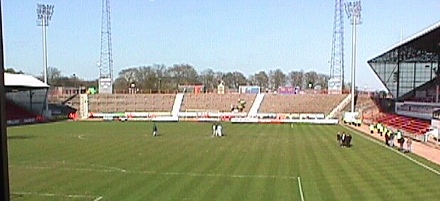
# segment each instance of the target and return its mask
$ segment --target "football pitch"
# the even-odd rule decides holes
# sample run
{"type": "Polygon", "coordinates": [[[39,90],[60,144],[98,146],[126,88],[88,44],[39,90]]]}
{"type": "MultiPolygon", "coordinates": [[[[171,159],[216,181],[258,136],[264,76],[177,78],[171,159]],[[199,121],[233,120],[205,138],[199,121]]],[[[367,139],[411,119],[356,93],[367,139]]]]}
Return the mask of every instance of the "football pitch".
{"type": "Polygon", "coordinates": [[[211,138],[211,123],[158,123],[159,137],[152,137],[152,122],[61,122],[59,123],[33,125],[8,128],[9,164],[11,195],[12,200],[57,200],[75,201],[80,200],[98,201],[147,200],[287,200],[309,201],[330,200],[346,201],[359,200],[440,200],[440,167],[412,154],[402,154],[386,147],[380,142],[340,126],[299,124],[292,125],[233,124],[223,123],[225,138],[211,138]],[[346,131],[353,135],[353,146],[349,148],[339,147],[336,141],[337,131],[346,131]]]}

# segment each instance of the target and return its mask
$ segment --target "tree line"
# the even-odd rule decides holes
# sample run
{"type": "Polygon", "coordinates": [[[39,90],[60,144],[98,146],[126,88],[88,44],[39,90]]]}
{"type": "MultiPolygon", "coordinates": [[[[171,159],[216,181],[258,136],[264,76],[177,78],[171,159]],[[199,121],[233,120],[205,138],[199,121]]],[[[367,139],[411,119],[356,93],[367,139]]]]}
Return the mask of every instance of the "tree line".
{"type": "MultiPolygon", "coordinates": [[[[223,82],[228,89],[238,89],[239,86],[245,85],[260,86],[262,90],[276,90],[280,87],[288,86],[301,87],[302,89],[319,87],[323,89],[327,89],[329,77],[328,75],[311,71],[295,70],[285,73],[281,69],[277,69],[266,71],[259,71],[247,76],[239,71],[225,72],[217,70],[209,69],[198,72],[195,67],[189,64],[175,64],[168,67],[162,64],[154,64],[154,65],[131,67],[121,70],[114,79],[114,90],[117,92],[127,91],[129,87],[133,84],[141,91],[173,91],[177,90],[179,85],[204,85],[206,90],[211,91],[215,91],[219,83],[223,82]]],[[[54,67],[49,67],[47,72],[48,76],[48,84],[52,86],[75,87],[83,86],[84,87],[98,87],[98,80],[86,80],[78,77],[74,74],[69,76],[63,75],[59,69],[54,67]]],[[[10,68],[4,71],[11,73],[24,73],[21,71],[16,71],[10,68]]],[[[42,75],[36,77],[42,80],[42,75]]]]}

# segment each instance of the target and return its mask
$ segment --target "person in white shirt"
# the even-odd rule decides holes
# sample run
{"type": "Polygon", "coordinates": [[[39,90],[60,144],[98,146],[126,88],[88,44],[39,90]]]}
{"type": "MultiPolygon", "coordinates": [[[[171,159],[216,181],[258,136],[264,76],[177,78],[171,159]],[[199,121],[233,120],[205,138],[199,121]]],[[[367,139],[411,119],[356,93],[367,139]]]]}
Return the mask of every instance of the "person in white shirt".
{"type": "Polygon", "coordinates": [[[218,137],[222,137],[223,136],[222,131],[222,125],[220,124],[218,124],[216,129],[216,133],[218,137]]]}
{"type": "Polygon", "coordinates": [[[213,123],[212,128],[212,137],[215,137],[217,134],[217,124],[215,123],[213,123]]]}
{"type": "Polygon", "coordinates": [[[409,135],[408,137],[407,142],[407,152],[410,152],[411,154],[412,150],[412,139],[409,135]]]}

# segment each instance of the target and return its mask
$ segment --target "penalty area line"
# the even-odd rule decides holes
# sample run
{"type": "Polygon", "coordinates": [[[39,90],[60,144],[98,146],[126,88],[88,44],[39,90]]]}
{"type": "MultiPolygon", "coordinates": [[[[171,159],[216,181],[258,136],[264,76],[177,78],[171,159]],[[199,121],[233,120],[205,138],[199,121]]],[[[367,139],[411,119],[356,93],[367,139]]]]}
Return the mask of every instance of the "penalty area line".
{"type": "Polygon", "coordinates": [[[302,201],[304,201],[304,196],[302,188],[301,181],[300,177],[296,178],[298,179],[298,186],[300,194],[301,200],[302,201]]]}
{"type": "MultiPolygon", "coordinates": [[[[267,175],[245,175],[223,174],[215,174],[207,173],[209,174],[201,173],[179,172],[168,172],[146,171],[141,171],[127,170],[114,167],[101,168],[79,168],[61,167],[39,166],[21,166],[9,165],[10,168],[20,168],[32,170],[51,170],[74,171],[98,172],[109,173],[118,172],[128,174],[146,174],[155,175],[178,176],[202,177],[214,177],[237,178],[239,179],[246,178],[273,179],[293,180],[297,177],[295,176],[289,176],[267,175]]],[[[107,167],[105,166],[99,166],[95,165],[94,167],[107,167]]]]}
{"type": "Polygon", "coordinates": [[[65,194],[47,193],[27,192],[12,192],[11,195],[26,196],[32,196],[49,197],[55,197],[72,198],[96,198],[95,200],[93,201],[98,201],[97,199],[100,198],[99,200],[102,199],[102,196],[101,196],[97,198],[95,197],[98,197],[95,195],[88,195],[70,194],[65,194]]]}
{"type": "Polygon", "coordinates": [[[93,200],[95,201],[99,201],[104,198],[101,196],[100,196],[95,199],[93,200]]]}

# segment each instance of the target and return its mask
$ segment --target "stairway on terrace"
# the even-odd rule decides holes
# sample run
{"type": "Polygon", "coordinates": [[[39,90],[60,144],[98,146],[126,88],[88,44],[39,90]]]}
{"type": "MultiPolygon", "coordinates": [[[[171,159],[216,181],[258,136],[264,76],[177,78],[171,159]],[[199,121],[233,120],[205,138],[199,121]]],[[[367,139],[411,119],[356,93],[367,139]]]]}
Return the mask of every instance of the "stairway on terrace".
{"type": "Polygon", "coordinates": [[[263,93],[259,93],[261,94],[257,94],[255,99],[249,111],[248,116],[257,116],[258,111],[264,99],[265,94],[263,93]]]}
{"type": "Polygon", "coordinates": [[[48,103],[51,104],[66,104],[73,108],[78,109],[80,108],[80,100],[79,96],[75,95],[68,94],[65,94],[61,95],[48,95],[48,103]]]}

